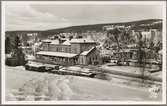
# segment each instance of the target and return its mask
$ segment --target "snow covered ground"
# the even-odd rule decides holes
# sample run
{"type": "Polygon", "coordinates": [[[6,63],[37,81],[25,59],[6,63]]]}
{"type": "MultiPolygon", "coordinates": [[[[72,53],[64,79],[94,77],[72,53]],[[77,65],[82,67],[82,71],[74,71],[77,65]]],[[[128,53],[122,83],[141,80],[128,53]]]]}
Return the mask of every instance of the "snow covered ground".
{"type": "MultiPolygon", "coordinates": [[[[124,66],[107,66],[111,64],[110,63],[108,64],[106,64],[102,66],[102,68],[112,70],[119,71],[123,71],[128,73],[132,73],[139,74],[140,76],[141,72],[141,68],[136,67],[124,66]]],[[[147,72],[146,74],[148,74],[147,72]]]]}
{"type": "Polygon", "coordinates": [[[6,66],[5,72],[5,85],[6,83],[5,96],[7,101],[18,100],[34,101],[35,100],[82,100],[86,101],[95,100],[109,100],[114,101],[116,100],[123,101],[127,100],[132,101],[142,101],[161,100],[160,94],[158,98],[150,98],[150,94],[147,89],[143,88],[139,89],[136,89],[129,87],[117,85],[117,84],[111,81],[107,81],[103,80],[84,77],[65,75],[60,75],[45,73],[36,72],[30,71],[26,71],[23,66],[22,68],[21,66],[17,67],[10,67],[6,66]]]}
{"type": "MultiPolygon", "coordinates": [[[[105,69],[112,70],[120,72],[133,73],[131,74],[141,75],[142,71],[142,68],[129,66],[112,66],[112,63],[108,63],[106,64],[101,66],[101,68],[105,69]]],[[[157,72],[153,73],[150,73],[146,70],[149,70],[149,68],[145,68],[146,71],[144,71],[144,74],[150,76],[148,75],[154,76],[158,78],[162,78],[162,71],[157,72]]]]}

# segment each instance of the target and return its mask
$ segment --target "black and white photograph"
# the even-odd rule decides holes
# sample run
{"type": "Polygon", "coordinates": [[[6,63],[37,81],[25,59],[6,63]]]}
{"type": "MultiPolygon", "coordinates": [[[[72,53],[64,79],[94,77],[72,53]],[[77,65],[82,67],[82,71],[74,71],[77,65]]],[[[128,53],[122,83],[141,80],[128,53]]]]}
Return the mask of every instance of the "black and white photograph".
{"type": "Polygon", "coordinates": [[[2,1],[1,14],[1,98],[2,104],[166,104],[166,1],[83,1],[2,1]]]}

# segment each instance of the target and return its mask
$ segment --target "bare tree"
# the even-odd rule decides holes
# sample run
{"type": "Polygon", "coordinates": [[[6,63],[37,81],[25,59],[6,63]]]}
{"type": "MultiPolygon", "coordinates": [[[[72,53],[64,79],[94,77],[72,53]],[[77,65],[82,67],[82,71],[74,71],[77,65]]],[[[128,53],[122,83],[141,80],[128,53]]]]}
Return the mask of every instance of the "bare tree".
{"type": "Polygon", "coordinates": [[[9,42],[11,42],[9,37],[6,37],[5,42],[5,53],[7,54],[11,52],[11,43],[9,42]]]}
{"type": "Polygon", "coordinates": [[[137,35],[138,39],[138,44],[137,42],[138,46],[138,54],[137,59],[140,69],[141,73],[142,85],[143,87],[145,79],[145,74],[143,73],[145,73],[146,59],[146,49],[145,51],[146,47],[146,39],[142,40],[142,36],[143,37],[140,31],[138,33],[138,37],[137,35]]]}
{"type": "MultiPolygon", "coordinates": [[[[120,53],[121,51],[124,52],[124,50],[121,46],[121,44],[126,45],[127,45],[127,42],[132,41],[132,38],[130,36],[130,29],[123,28],[121,29],[117,27],[112,28],[114,29],[107,30],[107,36],[111,42],[115,42],[117,46],[117,53],[120,53]]],[[[122,55],[118,56],[118,60],[117,63],[119,66],[122,60],[123,62],[127,60],[125,59],[129,59],[126,57],[128,56],[123,53],[122,55]]]]}

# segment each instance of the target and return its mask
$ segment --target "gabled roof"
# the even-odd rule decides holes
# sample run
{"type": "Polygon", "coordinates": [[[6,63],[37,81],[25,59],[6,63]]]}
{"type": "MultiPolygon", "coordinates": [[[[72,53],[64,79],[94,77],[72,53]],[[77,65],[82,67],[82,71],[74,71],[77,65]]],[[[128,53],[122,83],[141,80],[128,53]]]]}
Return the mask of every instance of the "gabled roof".
{"type": "Polygon", "coordinates": [[[71,45],[70,40],[67,39],[66,41],[61,44],[65,45],[71,45]]]}
{"type": "Polygon", "coordinates": [[[95,47],[93,47],[87,51],[83,51],[80,55],[88,55],[91,51],[95,49],[95,47]]]}

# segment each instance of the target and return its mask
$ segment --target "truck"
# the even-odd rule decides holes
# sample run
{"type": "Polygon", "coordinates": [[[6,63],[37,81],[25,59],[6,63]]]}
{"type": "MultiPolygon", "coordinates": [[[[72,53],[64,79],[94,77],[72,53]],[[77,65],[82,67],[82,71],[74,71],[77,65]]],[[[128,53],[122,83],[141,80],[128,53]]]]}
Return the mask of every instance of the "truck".
{"type": "Polygon", "coordinates": [[[26,64],[25,65],[25,69],[31,71],[43,72],[47,72],[45,70],[45,66],[41,64],[28,63],[26,64]]]}
{"type": "Polygon", "coordinates": [[[76,71],[67,69],[68,68],[62,68],[58,70],[53,69],[55,70],[52,70],[52,73],[63,75],[71,75],[80,76],[91,77],[91,78],[95,77],[96,74],[92,72],[88,71],[89,72],[85,72],[81,70],[76,71]]]}

